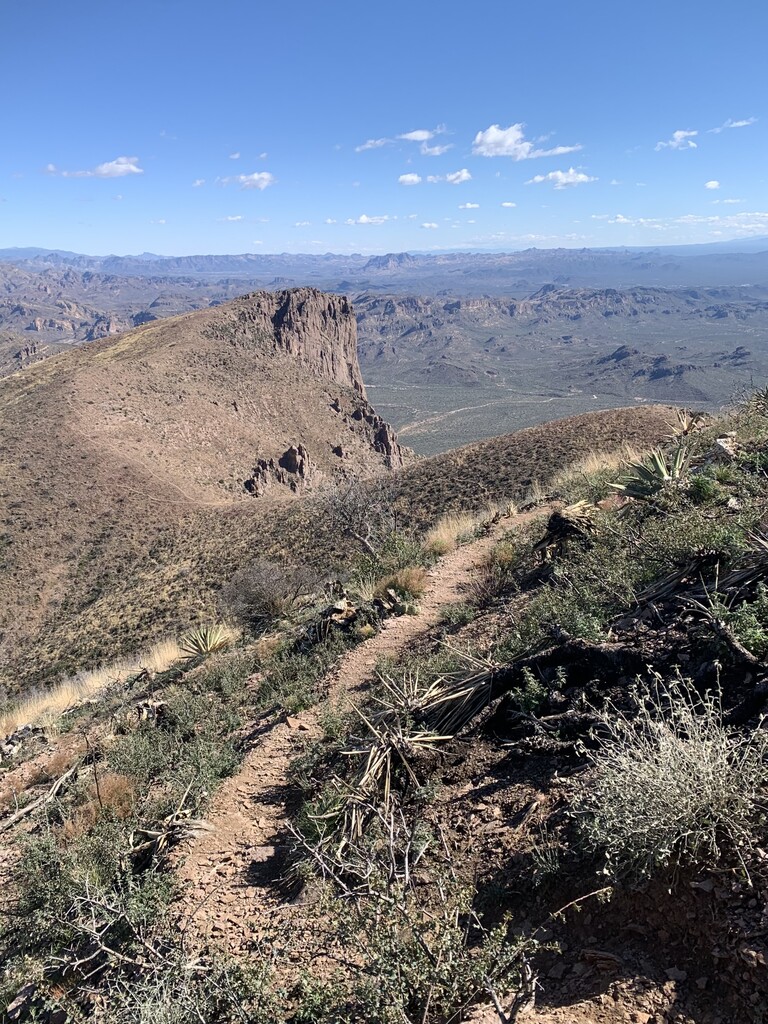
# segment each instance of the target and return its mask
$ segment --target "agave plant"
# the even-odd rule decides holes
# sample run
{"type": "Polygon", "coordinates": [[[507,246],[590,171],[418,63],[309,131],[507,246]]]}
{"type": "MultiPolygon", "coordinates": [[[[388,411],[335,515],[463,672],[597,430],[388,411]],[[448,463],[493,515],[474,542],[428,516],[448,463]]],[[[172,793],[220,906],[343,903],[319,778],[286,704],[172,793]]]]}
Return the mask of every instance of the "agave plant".
{"type": "Polygon", "coordinates": [[[693,412],[686,409],[677,409],[676,414],[678,429],[671,435],[673,438],[682,437],[686,437],[701,426],[703,426],[705,418],[703,414],[699,412],[693,412]]]}
{"type": "Polygon", "coordinates": [[[181,638],[179,645],[181,650],[189,659],[208,655],[230,645],[232,638],[230,630],[220,624],[212,626],[204,626],[190,631],[181,638]]]}
{"type": "Polygon", "coordinates": [[[649,499],[670,482],[684,480],[689,467],[692,452],[681,443],[670,456],[659,448],[654,449],[644,459],[628,463],[627,473],[621,481],[609,485],[618,490],[628,497],[639,499],[649,499]]]}

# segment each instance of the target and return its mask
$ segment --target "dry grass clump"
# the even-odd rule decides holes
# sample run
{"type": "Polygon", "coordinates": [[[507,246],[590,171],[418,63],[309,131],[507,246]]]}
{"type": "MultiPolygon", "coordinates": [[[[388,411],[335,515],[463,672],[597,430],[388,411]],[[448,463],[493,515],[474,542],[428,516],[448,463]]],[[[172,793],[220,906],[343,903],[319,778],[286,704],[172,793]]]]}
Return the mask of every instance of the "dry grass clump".
{"type": "Polygon", "coordinates": [[[391,590],[403,597],[418,599],[425,593],[428,587],[428,574],[422,566],[410,566],[382,579],[377,585],[375,593],[378,598],[386,595],[387,590],[391,590]]]}
{"type": "Polygon", "coordinates": [[[125,820],[129,818],[138,800],[138,794],[135,782],[129,776],[115,772],[105,772],[94,777],[87,790],[84,800],[64,822],[63,833],[66,839],[71,841],[77,839],[94,826],[101,815],[108,812],[116,820],[125,820]]]}
{"type": "Polygon", "coordinates": [[[463,539],[472,535],[478,523],[478,515],[468,512],[456,512],[444,514],[427,533],[424,539],[423,548],[428,554],[440,556],[454,550],[463,539]]]}
{"type": "Polygon", "coordinates": [[[39,723],[53,728],[61,714],[80,703],[94,697],[109,686],[116,685],[146,669],[151,673],[164,671],[182,658],[183,654],[177,641],[171,638],[159,642],[143,653],[133,657],[121,659],[111,664],[81,672],[65,680],[48,690],[36,692],[20,702],[0,716],[0,736],[9,735],[22,725],[30,723],[39,723]]]}
{"type": "Polygon", "coordinates": [[[679,679],[663,688],[661,678],[656,675],[650,684],[637,685],[631,711],[625,712],[610,701],[599,715],[596,750],[586,752],[594,768],[588,789],[577,802],[582,831],[589,845],[604,852],[611,873],[648,875],[674,862],[715,864],[725,850],[741,854],[753,844],[752,828],[768,782],[768,736],[760,730],[746,736],[732,735],[723,724],[720,703],[711,693],[701,697],[687,680],[679,679]]]}
{"type": "Polygon", "coordinates": [[[551,488],[556,491],[568,491],[575,482],[583,478],[605,473],[617,473],[629,463],[641,460],[644,454],[642,450],[630,444],[625,444],[614,451],[592,452],[568,465],[555,475],[551,481],[551,488]]]}

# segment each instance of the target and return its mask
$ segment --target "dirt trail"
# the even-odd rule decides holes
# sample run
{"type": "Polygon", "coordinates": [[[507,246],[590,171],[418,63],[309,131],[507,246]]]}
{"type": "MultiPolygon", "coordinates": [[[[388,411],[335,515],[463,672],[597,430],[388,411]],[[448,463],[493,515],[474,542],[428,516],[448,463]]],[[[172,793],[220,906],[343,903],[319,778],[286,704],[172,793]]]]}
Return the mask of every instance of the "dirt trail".
{"type": "MultiPolygon", "coordinates": [[[[309,739],[319,735],[318,712],[313,708],[288,721],[268,716],[253,725],[250,748],[237,775],[225,781],[215,795],[207,819],[213,830],[194,841],[185,849],[185,858],[178,868],[183,891],[180,909],[183,922],[200,935],[207,936],[235,952],[291,914],[291,906],[278,886],[285,867],[284,853],[287,826],[296,790],[288,782],[288,766],[309,739]]],[[[502,519],[487,536],[445,555],[430,572],[428,589],[421,601],[418,613],[385,621],[382,631],[345,654],[327,676],[327,693],[332,704],[339,705],[371,680],[376,662],[384,656],[396,656],[439,621],[442,607],[466,600],[466,586],[474,569],[480,564],[502,533],[542,514],[541,510],[502,519]]]]}

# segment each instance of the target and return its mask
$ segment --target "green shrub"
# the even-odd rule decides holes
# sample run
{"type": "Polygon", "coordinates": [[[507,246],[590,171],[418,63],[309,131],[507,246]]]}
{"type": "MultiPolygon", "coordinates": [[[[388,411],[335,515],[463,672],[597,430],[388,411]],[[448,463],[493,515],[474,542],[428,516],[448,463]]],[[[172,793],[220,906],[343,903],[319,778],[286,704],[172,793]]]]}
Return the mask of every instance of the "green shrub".
{"type": "Polygon", "coordinates": [[[754,601],[746,601],[731,609],[724,609],[724,619],[736,637],[752,654],[761,659],[768,657],[768,586],[764,582],[758,586],[754,601]]]}
{"type": "MultiPolygon", "coordinates": [[[[88,948],[90,930],[97,930],[111,947],[128,951],[140,945],[140,938],[164,912],[173,894],[172,877],[150,872],[135,878],[126,870],[121,854],[126,849],[131,823],[103,815],[89,830],[69,842],[55,828],[49,828],[25,841],[15,872],[15,915],[4,918],[0,932],[0,951],[5,963],[24,956],[46,959],[53,950],[88,948]]],[[[100,961],[97,957],[90,967],[97,967],[100,961]]]]}
{"type": "Polygon", "coordinates": [[[369,555],[364,556],[359,560],[356,571],[357,575],[362,577],[371,576],[378,579],[410,567],[417,566],[424,563],[426,556],[421,544],[412,535],[402,532],[393,532],[386,537],[375,556],[369,555]]]}
{"type": "Polygon", "coordinates": [[[441,623],[448,628],[460,628],[467,625],[474,620],[476,613],[475,609],[469,603],[463,602],[445,605],[440,611],[441,623]]]}
{"type": "Polygon", "coordinates": [[[517,993],[529,983],[525,957],[534,949],[534,943],[511,936],[505,923],[492,930],[484,929],[472,906],[473,891],[446,877],[440,883],[441,901],[429,907],[423,891],[399,885],[391,886],[382,900],[374,892],[345,902],[345,916],[337,923],[352,970],[347,974],[324,982],[302,977],[293,994],[298,1003],[295,1020],[304,1024],[423,1024],[441,1024],[462,1019],[464,1010],[474,1003],[487,1000],[490,988],[503,1002],[510,992],[517,993]]]}
{"type": "Polygon", "coordinates": [[[695,505],[709,505],[724,500],[727,496],[727,494],[717,480],[711,476],[703,474],[698,474],[692,478],[686,491],[695,505]]]}
{"type": "Polygon", "coordinates": [[[594,770],[575,805],[584,842],[589,848],[603,852],[610,874],[649,875],[673,862],[714,865],[725,851],[742,854],[751,844],[759,800],[768,778],[768,736],[759,730],[744,738],[730,733],[723,724],[718,700],[710,694],[700,697],[688,682],[678,679],[664,689],[658,676],[650,683],[636,686],[632,711],[625,711],[610,702],[599,714],[600,727],[595,736],[596,747],[586,752],[594,770]]]}
{"type": "Polygon", "coordinates": [[[263,709],[276,704],[290,713],[297,713],[317,703],[322,695],[317,686],[334,661],[354,642],[354,638],[333,630],[324,639],[305,650],[298,648],[281,652],[269,662],[265,669],[258,691],[258,702],[263,709]]]}

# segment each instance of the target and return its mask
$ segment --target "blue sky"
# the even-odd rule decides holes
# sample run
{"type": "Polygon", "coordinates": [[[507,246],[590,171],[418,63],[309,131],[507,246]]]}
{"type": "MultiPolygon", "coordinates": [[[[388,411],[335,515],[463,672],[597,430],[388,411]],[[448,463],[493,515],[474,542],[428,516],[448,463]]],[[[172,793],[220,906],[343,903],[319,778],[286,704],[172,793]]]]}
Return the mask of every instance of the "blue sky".
{"type": "Polygon", "coordinates": [[[676,244],[768,235],[768,77],[764,53],[768,7],[753,0],[719,4],[674,0],[524,3],[478,1],[473,4],[283,0],[275,5],[254,0],[1,0],[0,31],[5,44],[0,74],[0,247],[34,245],[93,253],[376,252],[410,250],[676,244]]]}

